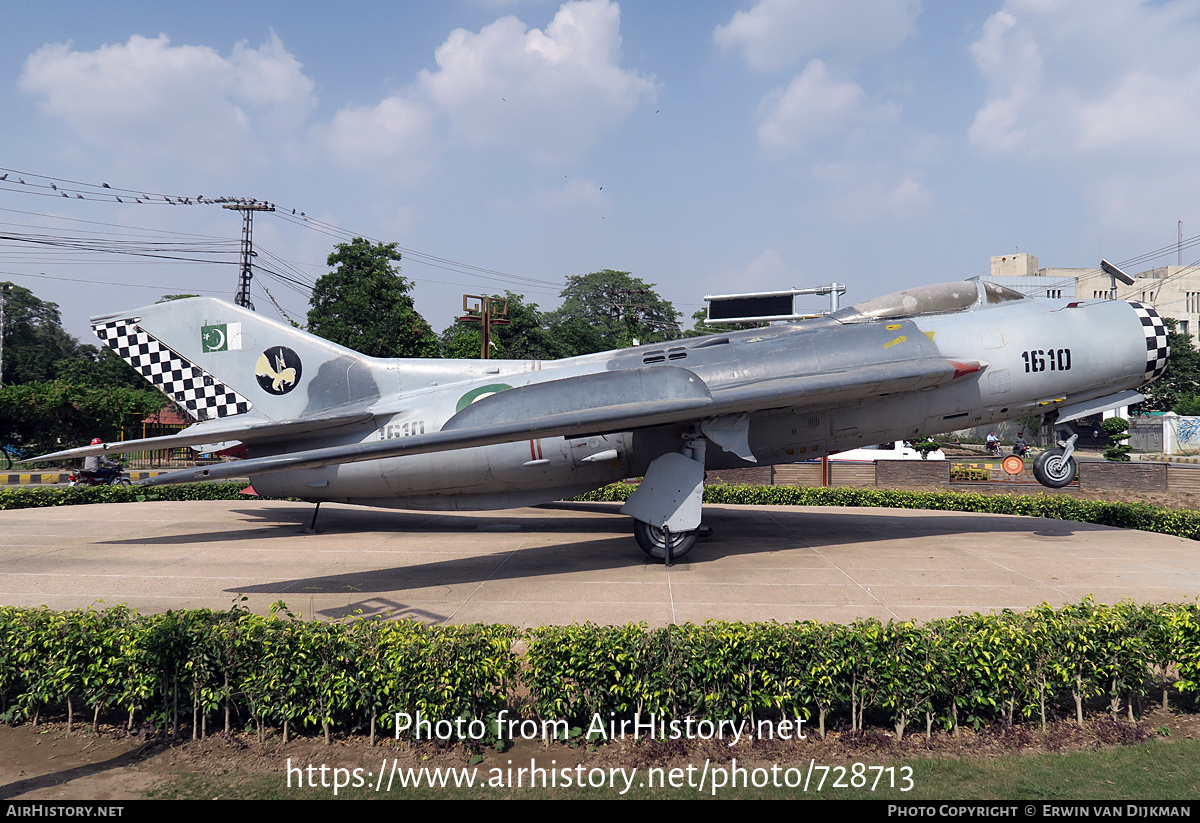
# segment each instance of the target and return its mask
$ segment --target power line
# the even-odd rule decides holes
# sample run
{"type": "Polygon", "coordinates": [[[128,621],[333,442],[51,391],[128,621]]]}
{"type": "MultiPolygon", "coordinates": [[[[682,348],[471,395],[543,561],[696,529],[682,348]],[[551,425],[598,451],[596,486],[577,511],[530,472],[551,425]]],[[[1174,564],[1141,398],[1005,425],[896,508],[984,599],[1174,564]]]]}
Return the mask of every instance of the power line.
{"type": "MultiPolygon", "coordinates": [[[[187,256],[200,254],[229,255],[233,250],[219,247],[229,242],[202,244],[172,242],[152,243],[112,240],[101,238],[72,238],[49,235],[0,232],[0,245],[11,244],[27,244],[44,250],[48,249],[63,250],[69,253],[96,253],[133,256],[175,261],[226,264],[236,262],[208,257],[187,256]]],[[[16,249],[23,249],[24,245],[18,245],[16,249]]]]}
{"type": "MultiPolygon", "coordinates": [[[[236,204],[243,205],[267,205],[276,210],[276,215],[287,222],[344,241],[359,237],[377,243],[382,242],[361,232],[353,232],[309,216],[303,211],[253,199],[223,196],[185,195],[112,185],[106,182],[92,183],[4,167],[0,167],[0,190],[22,194],[129,205],[179,206],[236,204]]],[[[562,280],[547,280],[474,265],[396,245],[407,261],[429,267],[449,271],[475,279],[521,287],[540,286],[556,289],[553,296],[558,296],[563,286],[562,280]]],[[[468,285],[430,278],[419,281],[451,285],[468,285]]]]}
{"type": "MultiPolygon", "coordinates": [[[[122,229],[124,231],[110,232],[97,232],[101,234],[111,234],[121,236],[129,235],[136,236],[139,232],[150,236],[163,235],[167,236],[193,238],[224,242],[229,242],[227,237],[176,231],[164,229],[130,226],[47,213],[11,209],[0,207],[0,212],[4,212],[44,218],[48,220],[52,220],[122,229]]],[[[47,228],[43,225],[23,223],[12,223],[0,221],[0,225],[9,225],[20,228],[47,228]]],[[[69,228],[63,228],[62,231],[76,231],[69,228]]]]}
{"type": "Polygon", "coordinates": [[[78,181],[9,168],[0,167],[0,190],[30,195],[77,200],[87,200],[130,205],[148,205],[171,206],[202,204],[221,202],[240,202],[240,198],[206,198],[202,195],[176,195],[131,188],[115,187],[106,182],[97,184],[78,181]]]}
{"type": "MultiPolygon", "coordinates": [[[[563,281],[554,281],[513,274],[499,270],[477,266],[422,252],[418,250],[394,244],[406,261],[453,272],[480,279],[516,285],[538,285],[558,288],[561,292],[563,281]]],[[[319,220],[299,214],[289,214],[286,209],[278,207],[275,216],[287,222],[307,227],[319,233],[345,241],[361,238],[374,243],[382,243],[382,241],[359,232],[352,232],[319,220]]]]}
{"type": "MultiPolygon", "coordinates": [[[[166,286],[160,285],[105,281],[83,278],[73,278],[53,276],[44,274],[33,274],[4,271],[0,271],[0,275],[15,277],[23,277],[73,282],[77,282],[125,287],[149,288],[161,291],[166,286]]],[[[223,294],[223,291],[200,289],[189,289],[192,291],[211,294],[223,294]]]]}
{"type": "MultiPolygon", "coordinates": [[[[283,259],[265,249],[261,246],[256,246],[257,250],[262,254],[266,254],[283,266],[294,272],[296,276],[315,285],[315,279],[299,271],[296,267],[300,266],[321,269],[327,271],[328,267],[324,264],[308,263],[300,261],[292,261],[283,259]]],[[[442,285],[464,286],[471,288],[477,288],[478,284],[410,276],[406,271],[403,276],[407,279],[419,283],[436,283],[442,285]]],[[[561,291],[548,291],[543,289],[523,288],[521,294],[537,294],[558,297],[561,291]]],[[[257,265],[263,265],[261,259],[257,265]]]]}

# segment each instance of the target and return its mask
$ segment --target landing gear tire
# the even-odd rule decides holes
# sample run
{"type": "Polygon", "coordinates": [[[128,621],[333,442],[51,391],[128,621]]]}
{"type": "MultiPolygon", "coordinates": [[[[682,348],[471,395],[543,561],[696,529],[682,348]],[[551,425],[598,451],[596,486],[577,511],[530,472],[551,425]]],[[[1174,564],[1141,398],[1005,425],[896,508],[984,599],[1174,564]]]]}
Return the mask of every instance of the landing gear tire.
{"type": "Polygon", "coordinates": [[[1073,481],[1076,471],[1076,464],[1073,457],[1063,459],[1064,449],[1058,448],[1045,451],[1038,455],[1034,462],[1033,469],[1034,476],[1042,485],[1052,488],[1063,488],[1073,481]]]}
{"type": "MultiPolygon", "coordinates": [[[[662,529],[634,519],[634,535],[640,548],[650,557],[659,560],[666,560],[666,532],[662,529]]],[[[672,559],[677,560],[685,555],[696,543],[699,529],[683,532],[671,532],[670,536],[672,559]]]]}

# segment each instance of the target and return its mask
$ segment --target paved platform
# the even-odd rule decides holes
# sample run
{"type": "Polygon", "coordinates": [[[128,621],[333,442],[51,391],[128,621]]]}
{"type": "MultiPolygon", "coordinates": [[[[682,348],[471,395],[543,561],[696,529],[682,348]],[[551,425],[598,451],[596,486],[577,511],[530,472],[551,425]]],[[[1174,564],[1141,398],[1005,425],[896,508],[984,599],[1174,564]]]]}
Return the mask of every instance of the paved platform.
{"type": "Polygon", "coordinates": [[[226,608],[243,595],[251,610],[264,613],[279,599],[304,616],[335,618],[354,613],[411,617],[434,623],[504,622],[522,626],[590,621],[609,625],[642,620],[652,625],[703,620],[849,621],[861,617],[926,619],[957,613],[1075,602],[1090,594],[1103,603],[1129,598],[1142,602],[1182,601],[1200,597],[1200,544],[1179,538],[1068,522],[1007,516],[883,509],[706,506],[706,520],[715,533],[671,569],[645,560],[616,504],[562,504],[503,512],[423,513],[323,504],[316,534],[306,534],[311,504],[252,500],[240,501],[155,502],[0,511],[0,603],[62,609],[125,603],[146,613],[186,607],[226,608]]]}

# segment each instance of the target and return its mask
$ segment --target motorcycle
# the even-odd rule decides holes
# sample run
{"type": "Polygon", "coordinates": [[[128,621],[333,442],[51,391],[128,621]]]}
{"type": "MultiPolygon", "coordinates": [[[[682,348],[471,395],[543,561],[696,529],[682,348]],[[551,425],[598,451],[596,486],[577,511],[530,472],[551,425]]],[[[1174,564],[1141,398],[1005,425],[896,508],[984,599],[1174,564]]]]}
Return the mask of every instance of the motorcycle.
{"type": "Polygon", "coordinates": [[[86,473],[81,470],[76,470],[71,472],[68,478],[68,485],[72,487],[77,486],[104,486],[108,485],[121,486],[132,486],[131,480],[119,472],[110,476],[101,476],[94,474],[86,473]]]}
{"type": "Polygon", "coordinates": [[[986,451],[988,455],[999,456],[1001,451],[999,440],[986,441],[986,451]]]}
{"type": "Polygon", "coordinates": [[[1014,444],[1012,448],[1012,454],[1023,458],[1030,453],[1031,447],[1028,443],[1022,444],[1014,444]]]}

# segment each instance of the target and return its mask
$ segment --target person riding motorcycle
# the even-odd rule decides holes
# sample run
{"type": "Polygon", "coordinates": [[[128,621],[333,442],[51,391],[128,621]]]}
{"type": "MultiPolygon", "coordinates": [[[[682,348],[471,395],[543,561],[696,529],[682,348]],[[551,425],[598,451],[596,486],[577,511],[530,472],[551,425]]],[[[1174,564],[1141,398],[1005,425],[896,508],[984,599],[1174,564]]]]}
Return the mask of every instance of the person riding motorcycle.
{"type": "MultiPolygon", "coordinates": [[[[108,482],[121,473],[121,465],[103,456],[89,456],[84,459],[82,474],[88,477],[93,477],[108,482]]],[[[99,438],[95,438],[91,441],[91,445],[100,445],[103,441],[99,438]]]]}
{"type": "Polygon", "coordinates": [[[986,451],[990,454],[999,454],[1000,450],[1000,441],[994,431],[993,432],[989,432],[986,438],[986,451]]]}
{"type": "Polygon", "coordinates": [[[1013,445],[1012,452],[1015,455],[1023,457],[1029,452],[1031,445],[1025,440],[1023,431],[1018,433],[1013,445]]]}

